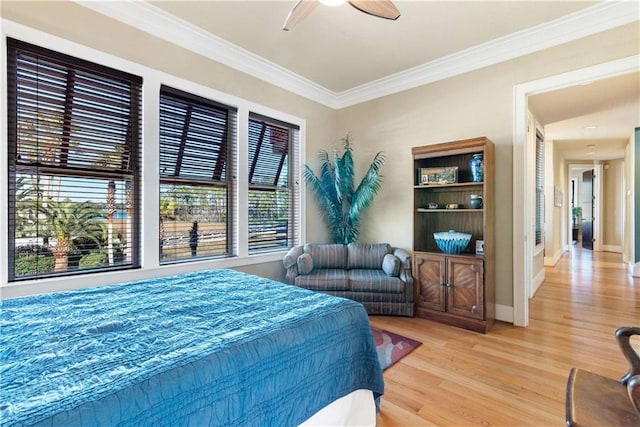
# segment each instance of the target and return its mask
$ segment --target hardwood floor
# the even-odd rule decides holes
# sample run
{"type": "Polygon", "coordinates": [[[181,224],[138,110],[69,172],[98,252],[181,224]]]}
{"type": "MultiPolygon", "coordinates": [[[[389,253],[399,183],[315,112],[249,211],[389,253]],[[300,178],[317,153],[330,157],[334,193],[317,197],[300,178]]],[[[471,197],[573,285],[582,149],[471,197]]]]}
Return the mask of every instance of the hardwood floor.
{"type": "MultiPolygon", "coordinates": [[[[371,316],[372,325],[419,340],[424,343],[402,360],[384,372],[385,390],[377,420],[379,426],[481,425],[486,426],[564,426],[565,387],[570,368],[574,366],[617,379],[627,372],[628,366],[616,344],[614,334],[617,326],[640,326],[640,279],[630,277],[624,268],[620,254],[588,251],[575,248],[565,254],[555,267],[546,269],[546,279],[530,303],[530,327],[520,328],[498,321],[488,334],[484,335],[417,318],[371,316]]],[[[640,348],[636,340],[633,347],[640,348]]]]}

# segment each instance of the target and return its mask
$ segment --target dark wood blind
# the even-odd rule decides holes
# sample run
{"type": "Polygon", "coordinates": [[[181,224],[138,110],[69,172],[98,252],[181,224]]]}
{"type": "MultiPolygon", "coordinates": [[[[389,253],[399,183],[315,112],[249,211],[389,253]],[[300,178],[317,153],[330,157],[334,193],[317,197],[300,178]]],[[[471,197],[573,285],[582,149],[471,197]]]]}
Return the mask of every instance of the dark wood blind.
{"type": "Polygon", "coordinates": [[[234,188],[234,178],[229,176],[229,171],[233,171],[236,135],[236,109],[219,103],[166,86],[162,86],[160,96],[160,207],[161,227],[160,232],[161,262],[165,263],[198,257],[228,255],[233,253],[235,240],[232,227],[234,215],[232,199],[234,188]]]}
{"type": "Polygon", "coordinates": [[[297,184],[295,180],[297,167],[295,161],[299,140],[299,127],[255,114],[250,114],[248,138],[248,174],[249,190],[248,199],[249,253],[267,250],[282,249],[293,245],[299,230],[299,201],[297,184]]]}
{"type": "Polygon", "coordinates": [[[7,83],[8,89],[10,248],[10,280],[115,268],[139,267],[139,218],[141,78],[113,69],[12,39],[8,39],[7,83]],[[124,223],[114,230],[112,220],[118,210],[124,223]],[[52,253],[55,259],[55,267],[51,272],[47,258],[52,253]],[[32,257],[33,262],[25,266],[27,257],[32,257]]]}
{"type": "Polygon", "coordinates": [[[536,135],[535,182],[536,197],[535,216],[535,244],[538,245],[543,243],[544,226],[544,175],[545,171],[544,152],[544,138],[540,132],[536,131],[536,135]]]}

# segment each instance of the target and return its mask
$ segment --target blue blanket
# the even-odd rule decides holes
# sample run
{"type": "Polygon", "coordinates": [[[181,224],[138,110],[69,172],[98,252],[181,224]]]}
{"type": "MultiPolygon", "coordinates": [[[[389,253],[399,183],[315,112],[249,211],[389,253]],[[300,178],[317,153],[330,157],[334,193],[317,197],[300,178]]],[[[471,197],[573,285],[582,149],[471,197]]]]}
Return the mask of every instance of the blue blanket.
{"type": "Polygon", "coordinates": [[[297,425],[334,400],[356,389],[370,389],[377,398],[383,393],[383,381],[366,312],[358,303],[313,292],[230,270],[211,270],[121,284],[7,300],[0,302],[0,425],[94,426],[128,425],[171,426],[233,426],[237,425],[278,426],[297,425]]]}

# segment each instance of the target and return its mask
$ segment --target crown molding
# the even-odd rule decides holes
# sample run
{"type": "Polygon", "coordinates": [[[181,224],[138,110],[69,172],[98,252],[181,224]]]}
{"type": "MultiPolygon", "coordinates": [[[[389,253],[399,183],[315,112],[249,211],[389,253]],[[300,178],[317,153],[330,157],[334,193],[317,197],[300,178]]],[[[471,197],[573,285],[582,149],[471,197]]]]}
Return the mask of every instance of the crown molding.
{"type": "Polygon", "coordinates": [[[203,56],[222,64],[329,107],[335,108],[336,98],[336,93],[293,72],[247,50],[229,42],[196,26],[144,1],[138,0],[108,1],[80,0],[73,0],[78,4],[104,15],[203,56]]]}
{"type": "Polygon", "coordinates": [[[340,93],[336,102],[338,108],[343,108],[465,73],[523,56],[640,20],[640,5],[635,2],[604,2],[578,12],[475,46],[395,74],[362,85],[340,93]]]}
{"type": "Polygon", "coordinates": [[[577,12],[458,52],[342,92],[335,92],[227,41],[141,0],[108,1],[74,0],[78,4],[232,68],[334,109],[340,109],[458,75],[529,54],[640,20],[640,5],[634,1],[603,2],[577,12]]]}

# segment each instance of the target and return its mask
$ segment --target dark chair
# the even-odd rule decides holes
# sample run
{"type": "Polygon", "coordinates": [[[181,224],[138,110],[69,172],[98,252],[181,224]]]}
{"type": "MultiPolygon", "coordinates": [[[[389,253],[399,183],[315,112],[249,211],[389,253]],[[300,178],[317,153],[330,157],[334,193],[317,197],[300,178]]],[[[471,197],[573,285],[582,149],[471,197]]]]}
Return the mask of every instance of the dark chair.
{"type": "Polygon", "coordinates": [[[619,381],[601,376],[578,368],[572,368],[568,380],[566,394],[566,426],[640,426],[640,359],[630,342],[630,337],[634,335],[640,335],[640,327],[621,327],[616,330],[616,339],[623,354],[629,363],[630,369],[619,381]]]}

